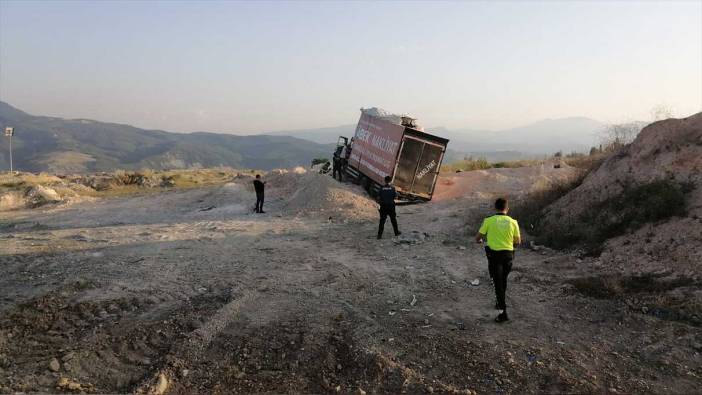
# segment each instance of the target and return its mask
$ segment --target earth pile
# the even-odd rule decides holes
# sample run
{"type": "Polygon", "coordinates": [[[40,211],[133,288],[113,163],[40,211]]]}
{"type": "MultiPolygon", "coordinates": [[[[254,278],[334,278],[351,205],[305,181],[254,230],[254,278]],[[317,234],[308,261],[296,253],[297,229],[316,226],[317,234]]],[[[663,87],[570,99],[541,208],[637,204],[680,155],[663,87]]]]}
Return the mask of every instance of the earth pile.
{"type": "Polygon", "coordinates": [[[580,185],[547,208],[540,228],[545,232],[540,237],[551,244],[580,245],[599,258],[596,263],[597,282],[575,280],[576,289],[621,298],[636,308],[665,319],[679,320],[696,325],[702,325],[702,218],[702,112],[684,119],[670,119],[654,123],[643,129],[635,141],[604,161],[600,167],[588,175],[580,185]]]}

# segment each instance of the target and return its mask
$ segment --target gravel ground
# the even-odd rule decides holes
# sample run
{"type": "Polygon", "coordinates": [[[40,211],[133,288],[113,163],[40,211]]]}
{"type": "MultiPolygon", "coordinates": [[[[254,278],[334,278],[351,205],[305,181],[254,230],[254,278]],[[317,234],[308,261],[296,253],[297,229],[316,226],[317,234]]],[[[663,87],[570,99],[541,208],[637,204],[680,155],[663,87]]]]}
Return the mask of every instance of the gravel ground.
{"type": "MultiPolygon", "coordinates": [[[[603,277],[602,260],[548,250],[519,249],[508,284],[510,323],[494,324],[494,299],[482,247],[470,242],[479,218],[490,213],[488,195],[444,193],[445,200],[397,208],[403,238],[375,240],[376,220],[367,213],[371,203],[346,186],[327,196],[341,196],[347,210],[359,210],[363,216],[326,206],[322,212],[305,203],[303,212],[291,210],[291,195],[300,202],[300,188],[310,188],[302,175],[289,175],[303,181],[277,189],[271,182],[265,215],[250,214],[246,184],[104,200],[59,208],[11,212],[0,223],[0,358],[0,393],[24,392],[253,393],[695,393],[702,385],[702,337],[697,323],[642,309],[640,302],[662,290],[655,277],[637,287],[641,280],[619,277],[620,293],[597,292],[612,276],[603,277]]],[[[526,176],[513,169],[484,172],[497,192],[517,193],[526,176]]],[[[678,289],[700,284],[667,284],[666,292],[678,289]]]]}

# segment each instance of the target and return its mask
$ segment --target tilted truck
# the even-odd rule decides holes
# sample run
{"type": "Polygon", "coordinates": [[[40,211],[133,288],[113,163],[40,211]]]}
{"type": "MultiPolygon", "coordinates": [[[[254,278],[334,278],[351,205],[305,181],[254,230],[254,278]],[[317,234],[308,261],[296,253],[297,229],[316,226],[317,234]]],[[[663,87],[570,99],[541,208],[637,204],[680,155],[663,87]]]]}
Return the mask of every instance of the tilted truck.
{"type": "Polygon", "coordinates": [[[340,137],[339,146],[346,144],[348,152],[344,166],[345,175],[364,186],[371,195],[375,195],[383,184],[385,176],[390,176],[400,198],[409,201],[429,201],[432,197],[445,151],[449,140],[423,132],[416,124],[415,119],[409,117],[390,114],[375,108],[363,109],[354,136],[350,141],[345,137],[340,137]]]}

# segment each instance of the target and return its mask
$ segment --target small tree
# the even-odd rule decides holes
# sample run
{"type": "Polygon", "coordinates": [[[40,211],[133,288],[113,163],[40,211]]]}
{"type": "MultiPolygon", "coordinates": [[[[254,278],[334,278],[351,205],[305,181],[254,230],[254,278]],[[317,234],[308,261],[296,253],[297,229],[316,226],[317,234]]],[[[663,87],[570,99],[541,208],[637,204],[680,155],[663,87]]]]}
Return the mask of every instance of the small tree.
{"type": "Polygon", "coordinates": [[[673,118],[673,112],[671,107],[664,104],[660,104],[653,107],[650,111],[652,122],[673,118]]]}
{"type": "Polygon", "coordinates": [[[633,141],[642,129],[642,125],[640,123],[632,122],[631,123],[617,124],[613,124],[606,127],[601,136],[602,144],[604,151],[611,152],[617,150],[633,141]]]}

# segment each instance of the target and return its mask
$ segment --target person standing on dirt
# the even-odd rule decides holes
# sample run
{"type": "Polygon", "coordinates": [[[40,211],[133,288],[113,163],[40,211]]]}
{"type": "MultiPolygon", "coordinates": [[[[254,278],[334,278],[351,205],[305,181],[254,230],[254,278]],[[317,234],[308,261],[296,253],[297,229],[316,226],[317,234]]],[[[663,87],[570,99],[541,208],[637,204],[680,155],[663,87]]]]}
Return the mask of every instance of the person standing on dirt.
{"type": "Polygon", "coordinates": [[[257,174],[253,182],[256,194],[256,202],[255,213],[265,213],[263,210],[264,196],[265,182],[261,181],[261,177],[260,174],[257,174]]]}
{"type": "Polygon", "coordinates": [[[388,216],[390,218],[395,236],[398,236],[402,233],[398,230],[398,226],[396,218],[395,205],[395,199],[397,195],[395,188],[390,184],[391,178],[389,175],[384,178],[386,184],[380,189],[378,197],[380,219],[377,239],[381,239],[384,229],[384,225],[388,216]]]}
{"type": "Polygon", "coordinates": [[[481,243],[486,239],[487,244],[485,248],[488,261],[489,274],[493,279],[497,301],[496,308],[501,311],[494,321],[500,323],[509,320],[506,309],[506,299],[507,277],[511,270],[514,257],[514,246],[522,242],[518,222],[507,215],[509,209],[507,200],[499,197],[495,202],[496,214],[485,218],[476,236],[476,242],[481,243]]]}
{"type": "Polygon", "coordinates": [[[341,176],[341,148],[343,147],[337,147],[337,148],[333,156],[333,177],[336,181],[336,176],[338,172],[339,177],[339,181],[342,181],[341,176]]]}
{"type": "Polygon", "coordinates": [[[345,174],[349,159],[351,151],[350,146],[349,144],[345,144],[340,155],[340,174],[345,174]]]}

